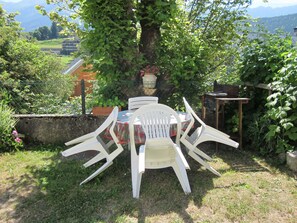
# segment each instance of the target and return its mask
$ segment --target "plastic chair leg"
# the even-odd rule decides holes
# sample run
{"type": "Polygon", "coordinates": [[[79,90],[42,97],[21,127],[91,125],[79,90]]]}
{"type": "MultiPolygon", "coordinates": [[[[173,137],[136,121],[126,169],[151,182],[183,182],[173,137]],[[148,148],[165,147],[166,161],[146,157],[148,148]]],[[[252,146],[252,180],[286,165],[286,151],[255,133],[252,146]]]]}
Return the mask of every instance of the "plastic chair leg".
{"type": "Polygon", "coordinates": [[[181,161],[179,161],[180,163],[179,165],[177,160],[176,163],[172,165],[174,171],[182,187],[185,194],[189,194],[191,191],[187,175],[186,170],[186,169],[181,167],[181,161]]]}
{"type": "Polygon", "coordinates": [[[179,147],[176,145],[174,145],[174,148],[177,154],[177,156],[182,163],[184,167],[184,168],[189,169],[190,169],[189,165],[184,156],[182,152],[181,151],[180,147],[179,147]]]}
{"type": "Polygon", "coordinates": [[[140,190],[142,175],[142,173],[139,173],[137,176],[137,178],[135,186],[135,194],[134,192],[133,197],[138,199],[140,194],[140,190]]]}
{"type": "Polygon", "coordinates": [[[195,151],[195,153],[196,153],[200,156],[209,161],[212,161],[212,158],[205,153],[203,152],[194,145],[190,143],[190,142],[185,139],[185,140],[182,141],[182,142],[186,147],[188,149],[188,153],[190,151],[195,151]]]}
{"type": "Polygon", "coordinates": [[[80,143],[92,138],[93,136],[94,138],[94,132],[91,132],[91,133],[81,136],[65,143],[66,147],[67,146],[80,143]]]}
{"type": "Polygon", "coordinates": [[[84,142],[83,142],[66,150],[61,153],[64,157],[70,156],[79,153],[84,152],[90,150],[98,150],[98,147],[102,146],[97,142],[99,141],[92,139],[89,140],[84,142]]]}
{"type": "Polygon", "coordinates": [[[193,151],[198,154],[198,155],[202,157],[208,161],[212,161],[213,159],[209,156],[196,147],[194,147],[192,151],[193,151]]]}
{"type": "Polygon", "coordinates": [[[188,154],[199,163],[205,167],[206,168],[213,173],[218,176],[220,176],[222,175],[218,172],[206,162],[199,157],[198,155],[191,151],[188,154]]]}
{"type": "Polygon", "coordinates": [[[195,144],[196,146],[203,142],[210,141],[212,141],[220,143],[231,146],[232,147],[237,148],[239,145],[240,144],[236,142],[227,137],[220,137],[209,134],[203,134],[205,135],[201,136],[195,144]]]}
{"type": "Polygon", "coordinates": [[[90,160],[84,164],[82,165],[86,168],[96,163],[97,162],[98,162],[107,157],[106,154],[103,153],[101,152],[98,154],[90,160]]]}
{"type": "Polygon", "coordinates": [[[136,155],[134,156],[131,152],[131,174],[132,184],[132,188],[133,198],[139,198],[139,191],[137,191],[138,183],[139,185],[138,180],[138,156],[136,155]]]}
{"type": "Polygon", "coordinates": [[[106,169],[111,165],[114,163],[112,162],[107,162],[96,171],[83,181],[79,184],[81,185],[89,181],[95,177],[106,169]]]}

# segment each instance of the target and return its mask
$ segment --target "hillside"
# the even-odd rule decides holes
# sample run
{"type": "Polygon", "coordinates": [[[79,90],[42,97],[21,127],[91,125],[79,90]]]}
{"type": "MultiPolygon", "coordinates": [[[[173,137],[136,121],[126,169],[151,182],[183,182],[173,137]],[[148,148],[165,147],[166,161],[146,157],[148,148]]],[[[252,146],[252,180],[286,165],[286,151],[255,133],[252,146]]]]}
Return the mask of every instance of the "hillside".
{"type": "Polygon", "coordinates": [[[281,29],[286,32],[293,34],[293,31],[296,26],[297,28],[297,13],[295,14],[293,14],[284,16],[280,16],[268,18],[262,18],[258,19],[258,24],[261,24],[265,26],[263,27],[266,27],[268,31],[272,33],[276,31],[276,29],[281,29]]]}
{"type": "Polygon", "coordinates": [[[261,18],[265,17],[265,18],[269,17],[273,17],[287,15],[293,14],[297,13],[297,5],[293,5],[295,6],[283,7],[276,8],[266,7],[248,8],[247,10],[248,14],[252,16],[254,18],[261,18]]]}
{"type": "Polygon", "coordinates": [[[0,3],[5,10],[9,12],[19,12],[19,15],[16,16],[16,20],[20,22],[22,27],[24,28],[24,31],[30,31],[34,30],[39,27],[44,26],[50,26],[52,22],[51,22],[49,18],[40,14],[39,13],[35,8],[35,6],[39,4],[45,6],[47,10],[50,10],[55,7],[51,5],[46,5],[45,0],[24,0],[16,3],[12,2],[4,2],[0,0],[0,3]]]}
{"type": "MultiPolygon", "coordinates": [[[[254,18],[260,18],[259,23],[264,25],[270,32],[274,32],[278,28],[282,28],[286,32],[292,33],[294,27],[297,27],[297,5],[295,6],[276,8],[265,7],[251,8],[247,10],[250,15],[254,18]]],[[[46,0],[23,0],[19,2],[5,2],[2,0],[0,0],[0,3],[6,11],[10,12],[14,12],[18,11],[21,15],[16,16],[16,20],[20,22],[25,31],[32,31],[42,26],[50,26],[52,23],[48,17],[40,15],[38,11],[34,8],[37,4],[45,6],[46,10],[48,11],[52,10],[55,6],[45,4],[46,0]]]]}

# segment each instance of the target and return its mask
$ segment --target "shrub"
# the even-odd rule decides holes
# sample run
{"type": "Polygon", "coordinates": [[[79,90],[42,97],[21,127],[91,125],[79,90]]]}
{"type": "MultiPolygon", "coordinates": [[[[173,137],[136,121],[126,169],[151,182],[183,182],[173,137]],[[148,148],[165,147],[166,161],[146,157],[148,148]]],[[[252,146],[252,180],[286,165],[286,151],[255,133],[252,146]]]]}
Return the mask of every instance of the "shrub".
{"type": "Polygon", "coordinates": [[[268,130],[268,126],[271,124],[271,120],[270,120],[263,116],[262,117],[260,113],[254,113],[251,117],[250,116],[249,125],[246,132],[246,136],[248,136],[250,141],[250,147],[260,152],[260,154],[265,155],[271,153],[275,150],[276,145],[275,144],[275,140],[267,141],[268,140],[263,140],[267,134],[268,130]]]}
{"type": "Polygon", "coordinates": [[[17,121],[13,116],[13,110],[9,107],[3,102],[0,102],[0,121],[1,119],[0,126],[0,133],[1,131],[0,140],[0,151],[10,151],[16,149],[17,149],[23,146],[22,141],[18,136],[18,132],[15,130],[15,126],[17,122],[17,121]]]}
{"type": "Polygon", "coordinates": [[[283,34],[279,33],[274,35],[270,34],[263,34],[249,42],[244,48],[240,68],[241,80],[245,82],[251,82],[256,85],[260,83],[271,83],[275,75],[284,65],[284,53],[291,49],[292,45],[292,41],[290,36],[282,37],[283,34]]]}
{"type": "Polygon", "coordinates": [[[251,41],[246,47],[243,52],[241,63],[241,80],[245,82],[252,82],[253,84],[266,83],[273,89],[273,93],[269,95],[265,92],[255,89],[250,94],[251,102],[248,106],[245,119],[248,120],[247,133],[246,137],[249,141],[249,145],[257,149],[263,154],[269,154],[280,153],[292,150],[296,146],[297,132],[297,115],[296,110],[297,104],[296,100],[297,92],[296,66],[297,67],[296,57],[297,57],[296,49],[292,47],[292,41],[290,37],[283,37],[278,34],[270,35],[267,34],[251,41]]]}
{"type": "Polygon", "coordinates": [[[61,62],[55,56],[41,51],[39,47],[22,36],[21,34],[19,25],[15,23],[13,15],[5,13],[0,6],[0,12],[1,16],[0,23],[0,34],[1,38],[0,45],[0,100],[3,100],[18,113],[38,113],[53,104],[59,104],[62,106],[64,102],[68,99],[71,94],[74,84],[69,75],[62,75],[62,71],[63,67],[61,62]],[[42,106],[41,108],[36,106],[36,104],[42,106]],[[48,95],[51,95],[49,99],[48,95]]]}
{"type": "Polygon", "coordinates": [[[267,98],[268,103],[266,104],[268,111],[266,115],[267,119],[273,120],[273,123],[269,126],[269,130],[266,136],[266,141],[276,140],[277,153],[293,150],[296,145],[297,135],[297,114],[296,110],[297,106],[297,78],[296,80],[297,73],[296,69],[297,65],[296,57],[297,57],[296,49],[292,49],[291,52],[286,53],[286,59],[284,60],[285,66],[281,69],[279,71],[276,76],[275,76],[271,85],[274,91],[274,93],[267,98]]]}

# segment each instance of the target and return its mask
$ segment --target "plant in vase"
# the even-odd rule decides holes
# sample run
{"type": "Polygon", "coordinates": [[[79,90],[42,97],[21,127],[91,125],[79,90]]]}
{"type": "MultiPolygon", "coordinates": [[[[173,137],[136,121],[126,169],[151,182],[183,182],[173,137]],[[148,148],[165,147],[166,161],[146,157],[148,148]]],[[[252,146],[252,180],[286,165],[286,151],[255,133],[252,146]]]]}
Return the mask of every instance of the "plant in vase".
{"type": "Polygon", "coordinates": [[[99,97],[94,100],[93,101],[92,106],[93,104],[92,113],[94,115],[99,115],[108,116],[112,111],[115,106],[119,106],[119,110],[121,110],[121,107],[125,106],[125,102],[121,101],[117,96],[109,99],[108,99],[101,97],[99,97]]]}
{"type": "Polygon", "coordinates": [[[156,85],[157,75],[159,75],[159,68],[157,66],[153,65],[147,65],[146,67],[141,70],[140,71],[140,75],[141,75],[143,80],[143,84],[144,88],[155,88],[156,85]]]}

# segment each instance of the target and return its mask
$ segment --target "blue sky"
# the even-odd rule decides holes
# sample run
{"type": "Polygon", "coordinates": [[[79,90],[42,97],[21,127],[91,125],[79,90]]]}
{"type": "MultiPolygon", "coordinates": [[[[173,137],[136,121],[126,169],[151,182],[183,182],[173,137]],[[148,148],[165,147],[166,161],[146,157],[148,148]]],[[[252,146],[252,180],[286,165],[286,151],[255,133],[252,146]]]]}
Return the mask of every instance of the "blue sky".
{"type": "MultiPolygon", "coordinates": [[[[263,3],[263,0],[252,0],[252,4],[253,3],[251,7],[256,7],[263,6],[276,8],[277,7],[283,7],[288,6],[297,5],[297,0],[268,0],[268,3],[263,3]]],[[[17,2],[21,0],[4,0],[2,1],[11,2],[17,2]]]]}
{"type": "Polygon", "coordinates": [[[250,7],[256,7],[263,6],[275,8],[279,7],[283,7],[288,6],[297,5],[297,0],[268,0],[268,3],[264,3],[263,0],[252,0],[252,6],[250,7]]]}

